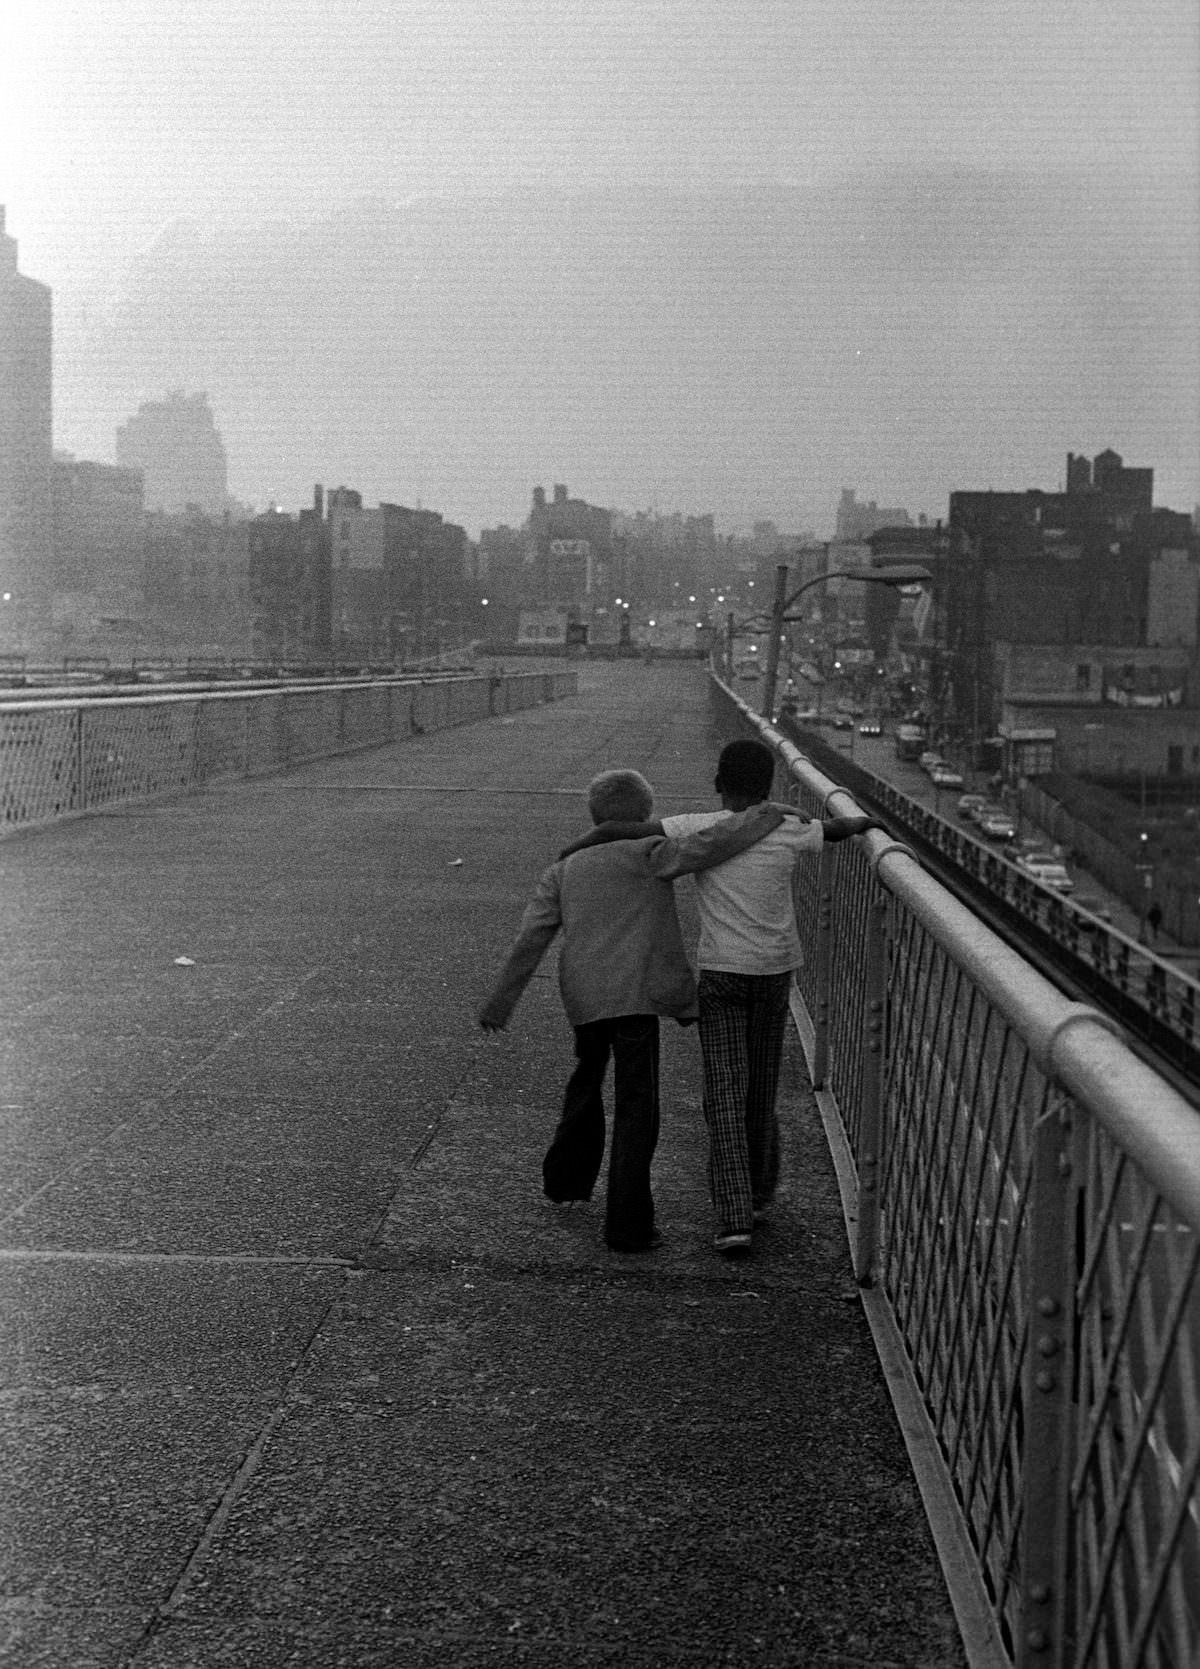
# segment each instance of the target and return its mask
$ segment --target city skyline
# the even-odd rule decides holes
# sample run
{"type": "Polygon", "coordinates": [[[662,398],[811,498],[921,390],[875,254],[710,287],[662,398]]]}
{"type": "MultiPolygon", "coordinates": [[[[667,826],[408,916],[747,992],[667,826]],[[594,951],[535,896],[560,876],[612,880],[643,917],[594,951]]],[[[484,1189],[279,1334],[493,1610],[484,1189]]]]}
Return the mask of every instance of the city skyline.
{"type": "Polygon", "coordinates": [[[1112,447],[1155,468],[1163,502],[1188,509],[1200,499],[1196,294],[1200,289],[1200,218],[1194,184],[1200,125],[1200,21],[1182,0],[1137,12],[1118,6],[876,6],[852,18],[830,5],[602,4],[587,11],[539,0],[375,8],[277,3],[246,19],[226,0],[199,13],[120,0],[100,16],[54,1],[9,9],[0,61],[0,191],[25,272],[55,291],[56,446],[110,461],[117,426],[174,387],[207,393],[230,455],[230,491],[244,502],[306,503],[313,479],[358,485],[367,497],[434,504],[475,532],[515,518],[535,482],[569,478],[591,502],[713,515],[731,531],[764,516],[787,528],[830,528],[841,488],[937,517],[955,488],[1054,486],[1066,449],[1112,447]]]}

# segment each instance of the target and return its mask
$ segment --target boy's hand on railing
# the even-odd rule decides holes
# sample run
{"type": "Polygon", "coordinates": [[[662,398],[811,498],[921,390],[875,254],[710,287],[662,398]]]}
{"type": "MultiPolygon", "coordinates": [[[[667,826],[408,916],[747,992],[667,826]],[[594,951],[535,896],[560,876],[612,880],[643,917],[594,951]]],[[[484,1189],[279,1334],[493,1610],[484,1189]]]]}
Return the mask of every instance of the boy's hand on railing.
{"type": "Polygon", "coordinates": [[[826,842],[839,842],[850,837],[863,834],[873,829],[888,832],[883,822],[875,816],[863,815],[855,817],[849,816],[823,819],[823,835],[826,842]]]}

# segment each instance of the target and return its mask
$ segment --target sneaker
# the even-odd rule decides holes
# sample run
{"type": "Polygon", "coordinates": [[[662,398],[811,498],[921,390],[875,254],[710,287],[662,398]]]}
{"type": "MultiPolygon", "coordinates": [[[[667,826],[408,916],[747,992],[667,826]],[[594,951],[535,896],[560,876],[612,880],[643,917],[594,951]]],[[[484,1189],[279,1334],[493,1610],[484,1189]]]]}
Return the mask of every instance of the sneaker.
{"type": "Polygon", "coordinates": [[[752,1235],[748,1232],[733,1232],[722,1230],[715,1235],[713,1242],[714,1248],[723,1253],[736,1253],[750,1250],[752,1243],[752,1235]]]}

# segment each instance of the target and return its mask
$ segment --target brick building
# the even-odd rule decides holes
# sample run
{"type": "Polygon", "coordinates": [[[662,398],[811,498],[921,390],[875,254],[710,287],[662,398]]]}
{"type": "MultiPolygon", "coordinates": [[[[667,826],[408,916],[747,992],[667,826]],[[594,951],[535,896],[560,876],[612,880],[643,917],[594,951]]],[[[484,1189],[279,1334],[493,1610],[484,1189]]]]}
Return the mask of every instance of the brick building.
{"type": "Polygon", "coordinates": [[[566,484],[555,484],[552,501],[547,501],[543,487],[534,487],[527,534],[534,553],[534,582],[541,602],[583,610],[614,596],[614,554],[611,511],[569,497],[566,484]]]}
{"type": "Polygon", "coordinates": [[[315,488],[313,506],[293,517],[275,509],[251,520],[248,532],[248,586],[252,617],[252,644],[255,657],[274,661],[293,662],[328,658],[332,645],[332,574],[330,525],[325,515],[322,488],[315,488]]]}
{"type": "MultiPolygon", "coordinates": [[[[1033,663],[1009,651],[1015,646],[1040,646],[1063,665],[1118,664],[1125,669],[1123,687],[1110,679],[1088,697],[1116,704],[1122,697],[1160,703],[1181,656],[1190,666],[1200,634],[1200,550],[1190,516],[1153,506],[1153,471],[1127,468],[1118,454],[1107,450],[1091,461],[1068,454],[1066,491],[1053,493],[1035,489],[1021,493],[959,492],[950,495],[949,550],[938,594],[935,658],[943,674],[937,692],[938,713],[947,732],[975,736],[1007,725],[1011,738],[1030,745],[1012,750],[1014,769],[1020,774],[1034,757],[1042,770],[1055,752],[1043,722],[1037,735],[1016,736],[1018,708],[1038,693],[1020,687],[1021,669],[1033,663]]],[[[1189,692],[1196,683],[1190,673],[1179,686],[1189,692]]]]}

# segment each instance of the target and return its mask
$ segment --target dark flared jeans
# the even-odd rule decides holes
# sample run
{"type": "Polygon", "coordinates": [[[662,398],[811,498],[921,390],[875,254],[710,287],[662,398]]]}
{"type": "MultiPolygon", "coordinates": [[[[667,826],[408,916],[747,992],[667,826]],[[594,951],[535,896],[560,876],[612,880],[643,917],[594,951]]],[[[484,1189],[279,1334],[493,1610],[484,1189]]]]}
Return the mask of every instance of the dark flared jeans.
{"type": "Polygon", "coordinates": [[[543,1163],[544,1191],[555,1201],[589,1198],[599,1175],[605,1148],[605,1115],[602,1090],[610,1054],[613,1061],[613,1108],[604,1238],[614,1249],[635,1250],[647,1247],[654,1231],[654,1206],[649,1175],[659,1133],[659,1025],[657,1015],[630,1015],[596,1021],[575,1027],[576,1066],[565,1089],[562,1115],[543,1163]]]}

